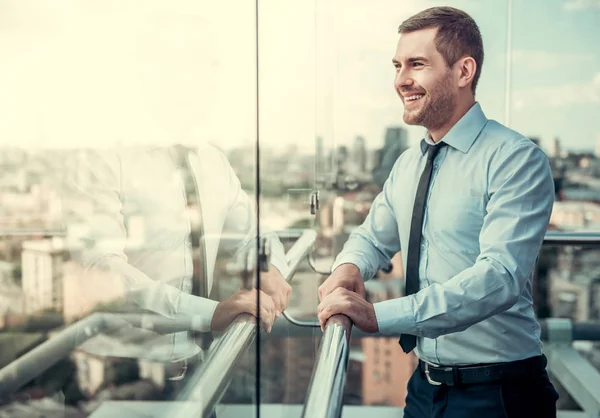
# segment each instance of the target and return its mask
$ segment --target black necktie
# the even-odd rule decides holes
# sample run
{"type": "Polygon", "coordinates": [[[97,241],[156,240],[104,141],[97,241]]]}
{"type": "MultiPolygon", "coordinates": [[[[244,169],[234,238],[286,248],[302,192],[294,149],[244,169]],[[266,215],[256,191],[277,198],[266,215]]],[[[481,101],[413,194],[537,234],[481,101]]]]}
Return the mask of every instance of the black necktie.
{"type": "MultiPolygon", "coordinates": [[[[191,227],[190,236],[192,251],[193,266],[192,285],[192,295],[208,298],[208,286],[205,267],[205,255],[203,237],[203,223],[200,197],[197,182],[189,161],[191,150],[181,145],[175,145],[173,149],[175,153],[176,164],[182,171],[182,179],[185,191],[187,202],[187,206],[193,208],[193,213],[198,217],[195,223],[192,219],[190,222],[191,227]]],[[[212,341],[212,333],[200,333],[193,331],[188,332],[190,340],[198,344],[206,351],[212,341]]]]}
{"type": "MultiPolygon", "coordinates": [[[[420,178],[415,198],[411,222],[406,268],[405,293],[406,296],[419,292],[419,272],[421,241],[424,213],[433,166],[433,162],[438,152],[445,143],[439,143],[437,146],[429,145],[427,152],[427,159],[425,168],[420,178]]],[[[400,345],[405,353],[411,352],[416,347],[416,336],[409,334],[402,334],[399,341],[400,345]]]]}

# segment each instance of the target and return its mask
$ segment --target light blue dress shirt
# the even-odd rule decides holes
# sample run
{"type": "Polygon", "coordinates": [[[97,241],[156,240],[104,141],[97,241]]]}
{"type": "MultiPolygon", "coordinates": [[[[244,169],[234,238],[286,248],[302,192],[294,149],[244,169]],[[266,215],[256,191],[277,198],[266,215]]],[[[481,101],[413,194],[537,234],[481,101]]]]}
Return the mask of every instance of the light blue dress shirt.
{"type": "MultiPolygon", "coordinates": [[[[437,364],[452,365],[513,361],[541,354],[540,327],[535,317],[532,299],[532,278],[537,258],[548,224],[554,200],[554,185],[548,160],[540,148],[527,138],[495,121],[487,119],[477,102],[441,140],[447,144],[436,157],[425,210],[419,271],[421,290],[415,294],[374,304],[380,332],[385,335],[398,336],[404,332],[418,336],[416,355],[422,360],[437,364]]],[[[372,278],[378,269],[388,264],[391,257],[401,249],[404,267],[406,262],[413,204],[419,179],[425,165],[427,144],[424,140],[403,153],[396,162],[382,191],[376,198],[365,222],[353,232],[332,267],[347,263],[356,264],[365,280],[372,278]]]]}

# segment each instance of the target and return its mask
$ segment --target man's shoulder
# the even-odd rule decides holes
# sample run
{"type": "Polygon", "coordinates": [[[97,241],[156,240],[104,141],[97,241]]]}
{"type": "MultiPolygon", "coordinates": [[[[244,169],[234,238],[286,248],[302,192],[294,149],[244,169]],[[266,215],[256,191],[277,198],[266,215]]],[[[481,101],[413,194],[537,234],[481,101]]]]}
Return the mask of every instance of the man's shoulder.
{"type": "Polygon", "coordinates": [[[541,150],[537,144],[532,140],[519,132],[504,125],[494,120],[489,119],[482,133],[482,141],[477,141],[482,148],[492,151],[495,154],[511,153],[517,150],[523,150],[527,149],[532,150],[541,150]]]}
{"type": "Polygon", "coordinates": [[[420,143],[422,142],[420,140],[419,142],[410,146],[397,157],[392,168],[392,171],[395,171],[403,169],[407,169],[410,167],[410,163],[418,160],[423,154],[420,143]]]}
{"type": "Polygon", "coordinates": [[[422,139],[421,138],[418,142],[408,147],[405,151],[401,153],[397,159],[397,161],[401,159],[406,160],[417,159],[423,155],[423,152],[421,148],[422,139]]]}

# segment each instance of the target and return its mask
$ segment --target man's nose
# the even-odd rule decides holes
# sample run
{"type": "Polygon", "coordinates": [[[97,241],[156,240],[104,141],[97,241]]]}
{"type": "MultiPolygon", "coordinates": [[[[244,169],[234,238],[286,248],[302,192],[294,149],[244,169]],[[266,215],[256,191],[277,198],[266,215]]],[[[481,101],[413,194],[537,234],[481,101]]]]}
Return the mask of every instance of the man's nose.
{"type": "Polygon", "coordinates": [[[410,76],[407,71],[400,70],[396,74],[394,84],[396,91],[400,94],[405,90],[410,90],[414,83],[414,82],[410,76]]]}

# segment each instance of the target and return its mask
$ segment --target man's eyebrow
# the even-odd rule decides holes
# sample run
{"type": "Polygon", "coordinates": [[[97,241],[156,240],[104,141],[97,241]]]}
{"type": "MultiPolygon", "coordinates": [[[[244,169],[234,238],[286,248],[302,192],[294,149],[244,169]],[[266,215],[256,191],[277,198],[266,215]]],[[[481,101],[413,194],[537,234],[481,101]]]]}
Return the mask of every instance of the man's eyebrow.
{"type": "Polygon", "coordinates": [[[426,58],[421,56],[416,56],[418,57],[411,57],[406,60],[410,63],[413,63],[417,61],[429,62],[430,61],[426,58]]]}
{"type": "MultiPolygon", "coordinates": [[[[407,59],[408,63],[413,63],[419,61],[428,62],[430,61],[426,58],[421,56],[417,56],[415,57],[411,57],[407,59]]],[[[393,64],[400,64],[402,63],[395,58],[393,58],[392,61],[393,64]]]]}

